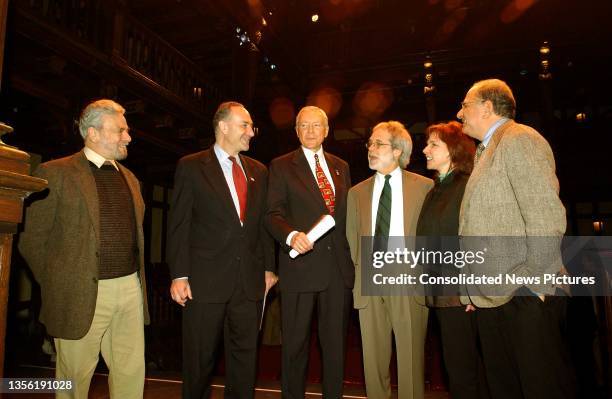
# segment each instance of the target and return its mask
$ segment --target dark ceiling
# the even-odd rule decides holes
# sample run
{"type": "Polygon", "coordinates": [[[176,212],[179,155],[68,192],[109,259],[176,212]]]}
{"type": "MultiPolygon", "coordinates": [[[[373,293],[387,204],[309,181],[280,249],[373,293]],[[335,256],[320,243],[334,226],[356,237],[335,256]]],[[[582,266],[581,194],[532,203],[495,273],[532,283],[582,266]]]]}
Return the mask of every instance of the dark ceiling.
{"type": "Polygon", "coordinates": [[[308,102],[320,105],[330,113],[333,133],[326,146],[351,161],[355,181],[369,174],[362,145],[369,130],[378,120],[397,119],[409,126],[416,142],[411,168],[424,172],[421,151],[424,126],[435,121],[452,119],[467,88],[476,80],[498,76],[512,85],[519,105],[519,119],[535,125],[554,145],[566,198],[612,196],[607,155],[610,146],[612,45],[611,2],[603,0],[139,0],[44,1],[10,1],[2,87],[0,118],[15,126],[17,133],[5,139],[46,159],[69,153],[81,145],[72,123],[85,101],[100,96],[111,96],[128,105],[128,120],[135,135],[128,163],[143,175],[167,185],[177,157],[211,144],[210,113],[222,99],[238,99],[246,104],[263,133],[253,143],[251,154],[265,162],[298,145],[291,127],[296,110],[308,102]],[[188,69],[197,72],[190,88],[204,88],[200,103],[187,102],[160,86],[171,87],[156,65],[163,56],[161,46],[188,69]],[[141,33],[156,37],[157,45],[143,45],[140,64],[123,65],[141,33]],[[542,57],[538,50],[547,41],[550,79],[540,79],[542,57]],[[117,44],[117,25],[130,32],[124,42],[117,44]],[[424,94],[427,72],[435,89],[424,94]],[[239,46],[241,34],[246,34],[251,41],[239,46]],[[593,137],[600,141],[596,148],[588,148],[593,137]],[[424,61],[432,61],[432,68],[425,70],[424,61]],[[578,112],[586,115],[584,120],[576,121],[578,112]]]}

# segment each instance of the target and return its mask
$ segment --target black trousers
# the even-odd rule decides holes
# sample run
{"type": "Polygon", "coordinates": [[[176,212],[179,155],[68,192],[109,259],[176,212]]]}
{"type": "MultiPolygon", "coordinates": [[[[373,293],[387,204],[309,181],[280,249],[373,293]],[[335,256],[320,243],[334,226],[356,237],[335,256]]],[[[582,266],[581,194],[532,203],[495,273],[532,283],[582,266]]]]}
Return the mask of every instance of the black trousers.
{"type": "Polygon", "coordinates": [[[568,399],[575,398],[575,388],[574,377],[564,333],[566,310],[566,298],[559,296],[548,296],[543,303],[537,296],[522,292],[525,296],[515,296],[510,302],[495,308],[479,308],[476,312],[476,317],[487,379],[492,399],[568,399]]]}
{"type": "Polygon", "coordinates": [[[489,399],[489,394],[485,374],[478,344],[478,338],[476,312],[465,312],[465,306],[433,308],[440,327],[444,363],[449,377],[450,392],[452,399],[489,399]]]}
{"type": "Polygon", "coordinates": [[[214,369],[218,347],[222,338],[224,342],[226,377],[225,398],[253,398],[256,377],[259,310],[259,303],[248,299],[241,285],[237,283],[235,291],[228,303],[205,303],[189,301],[183,311],[183,399],[209,398],[211,389],[210,385],[211,375],[214,369]]]}
{"type": "Polygon", "coordinates": [[[282,344],[282,398],[304,399],[312,316],[316,307],[318,318],[318,335],[321,348],[322,362],[323,398],[341,398],[343,389],[344,366],[346,343],[346,335],[352,296],[351,290],[346,288],[339,270],[332,274],[330,283],[326,290],[319,292],[281,292],[282,344]]]}

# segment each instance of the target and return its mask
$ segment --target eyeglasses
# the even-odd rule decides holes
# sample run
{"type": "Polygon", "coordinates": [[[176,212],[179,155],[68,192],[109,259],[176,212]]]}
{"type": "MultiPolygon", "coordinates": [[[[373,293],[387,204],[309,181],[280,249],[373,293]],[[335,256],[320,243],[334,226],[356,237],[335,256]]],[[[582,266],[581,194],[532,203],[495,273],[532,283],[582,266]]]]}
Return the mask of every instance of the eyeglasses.
{"type": "Polygon", "coordinates": [[[465,109],[466,108],[470,105],[476,103],[482,103],[485,101],[483,100],[478,100],[474,101],[464,101],[460,103],[461,107],[461,109],[465,109]]]}
{"type": "Polygon", "coordinates": [[[378,141],[376,141],[368,140],[365,144],[366,149],[368,149],[372,146],[375,146],[376,149],[380,149],[383,146],[394,146],[390,143],[385,143],[378,141]]]}

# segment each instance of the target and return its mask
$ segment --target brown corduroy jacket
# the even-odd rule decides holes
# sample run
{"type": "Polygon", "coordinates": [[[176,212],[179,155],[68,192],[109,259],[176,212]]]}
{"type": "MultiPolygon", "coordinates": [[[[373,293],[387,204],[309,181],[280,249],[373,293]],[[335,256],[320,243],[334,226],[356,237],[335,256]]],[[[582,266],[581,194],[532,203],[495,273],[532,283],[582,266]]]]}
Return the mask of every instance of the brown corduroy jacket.
{"type": "MultiPolygon", "coordinates": [[[[26,211],[24,232],[19,236],[19,249],[41,287],[42,301],[40,320],[46,327],[49,334],[55,337],[66,339],[80,339],[87,333],[93,319],[96,303],[98,284],[100,234],[99,221],[99,204],[95,180],[84,152],[80,151],[70,156],[41,164],[33,175],[48,180],[46,197],[32,203],[26,211]]],[[[126,168],[117,163],[129,187],[132,196],[137,227],[137,237],[140,280],[143,292],[145,323],[149,323],[144,268],[144,237],[143,230],[144,204],[136,177],[126,168]]]]}

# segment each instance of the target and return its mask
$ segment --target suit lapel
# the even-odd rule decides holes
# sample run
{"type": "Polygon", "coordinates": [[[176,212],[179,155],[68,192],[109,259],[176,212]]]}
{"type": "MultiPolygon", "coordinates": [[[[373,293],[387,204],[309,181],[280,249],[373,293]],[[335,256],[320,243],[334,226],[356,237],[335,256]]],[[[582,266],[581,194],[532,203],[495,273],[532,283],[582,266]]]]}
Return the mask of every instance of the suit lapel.
{"type": "Polygon", "coordinates": [[[343,179],[341,179],[341,171],[328,155],[324,151],[324,155],[328,169],[334,184],[335,203],[341,203],[343,202],[348,190],[344,186],[343,179]]]}
{"type": "Polygon", "coordinates": [[[236,210],[228,185],[219,162],[212,147],[204,152],[201,159],[202,161],[202,171],[204,177],[217,195],[219,200],[223,205],[236,223],[240,223],[239,217],[236,210]]]}
{"type": "Polygon", "coordinates": [[[372,236],[372,213],[373,191],[375,178],[374,176],[369,178],[364,188],[360,194],[359,203],[364,205],[359,208],[361,221],[362,230],[360,236],[372,236]]]}
{"type": "Polygon", "coordinates": [[[301,148],[298,148],[294,154],[293,162],[295,165],[295,172],[299,179],[307,190],[320,205],[323,213],[328,213],[328,211],[317,182],[313,175],[307,160],[301,148]]]}
{"type": "Polygon", "coordinates": [[[490,168],[494,158],[496,148],[501,140],[505,131],[515,122],[510,120],[497,128],[490,140],[485,150],[479,160],[474,167],[466,185],[460,209],[460,222],[459,231],[461,232],[464,220],[463,219],[463,215],[469,206],[471,198],[474,192],[474,189],[483,175],[490,168]]]}
{"type": "Polygon", "coordinates": [[[123,175],[126,182],[129,188],[132,198],[137,225],[138,226],[142,226],[143,222],[144,211],[144,207],[140,199],[141,197],[140,188],[137,182],[132,179],[128,174],[125,167],[117,162],[119,169],[123,175]]]}
{"type": "Polygon", "coordinates": [[[411,200],[412,179],[409,174],[402,170],[402,185],[403,205],[404,227],[404,235],[407,237],[414,234],[409,231],[410,222],[413,218],[414,208],[415,207],[410,205],[414,203],[411,200]]]}
{"type": "Polygon", "coordinates": [[[90,168],[89,162],[85,156],[84,152],[81,151],[73,156],[73,165],[76,170],[76,181],[85,201],[89,215],[93,225],[98,243],[100,239],[99,210],[99,202],[96,183],[90,168]]]}

